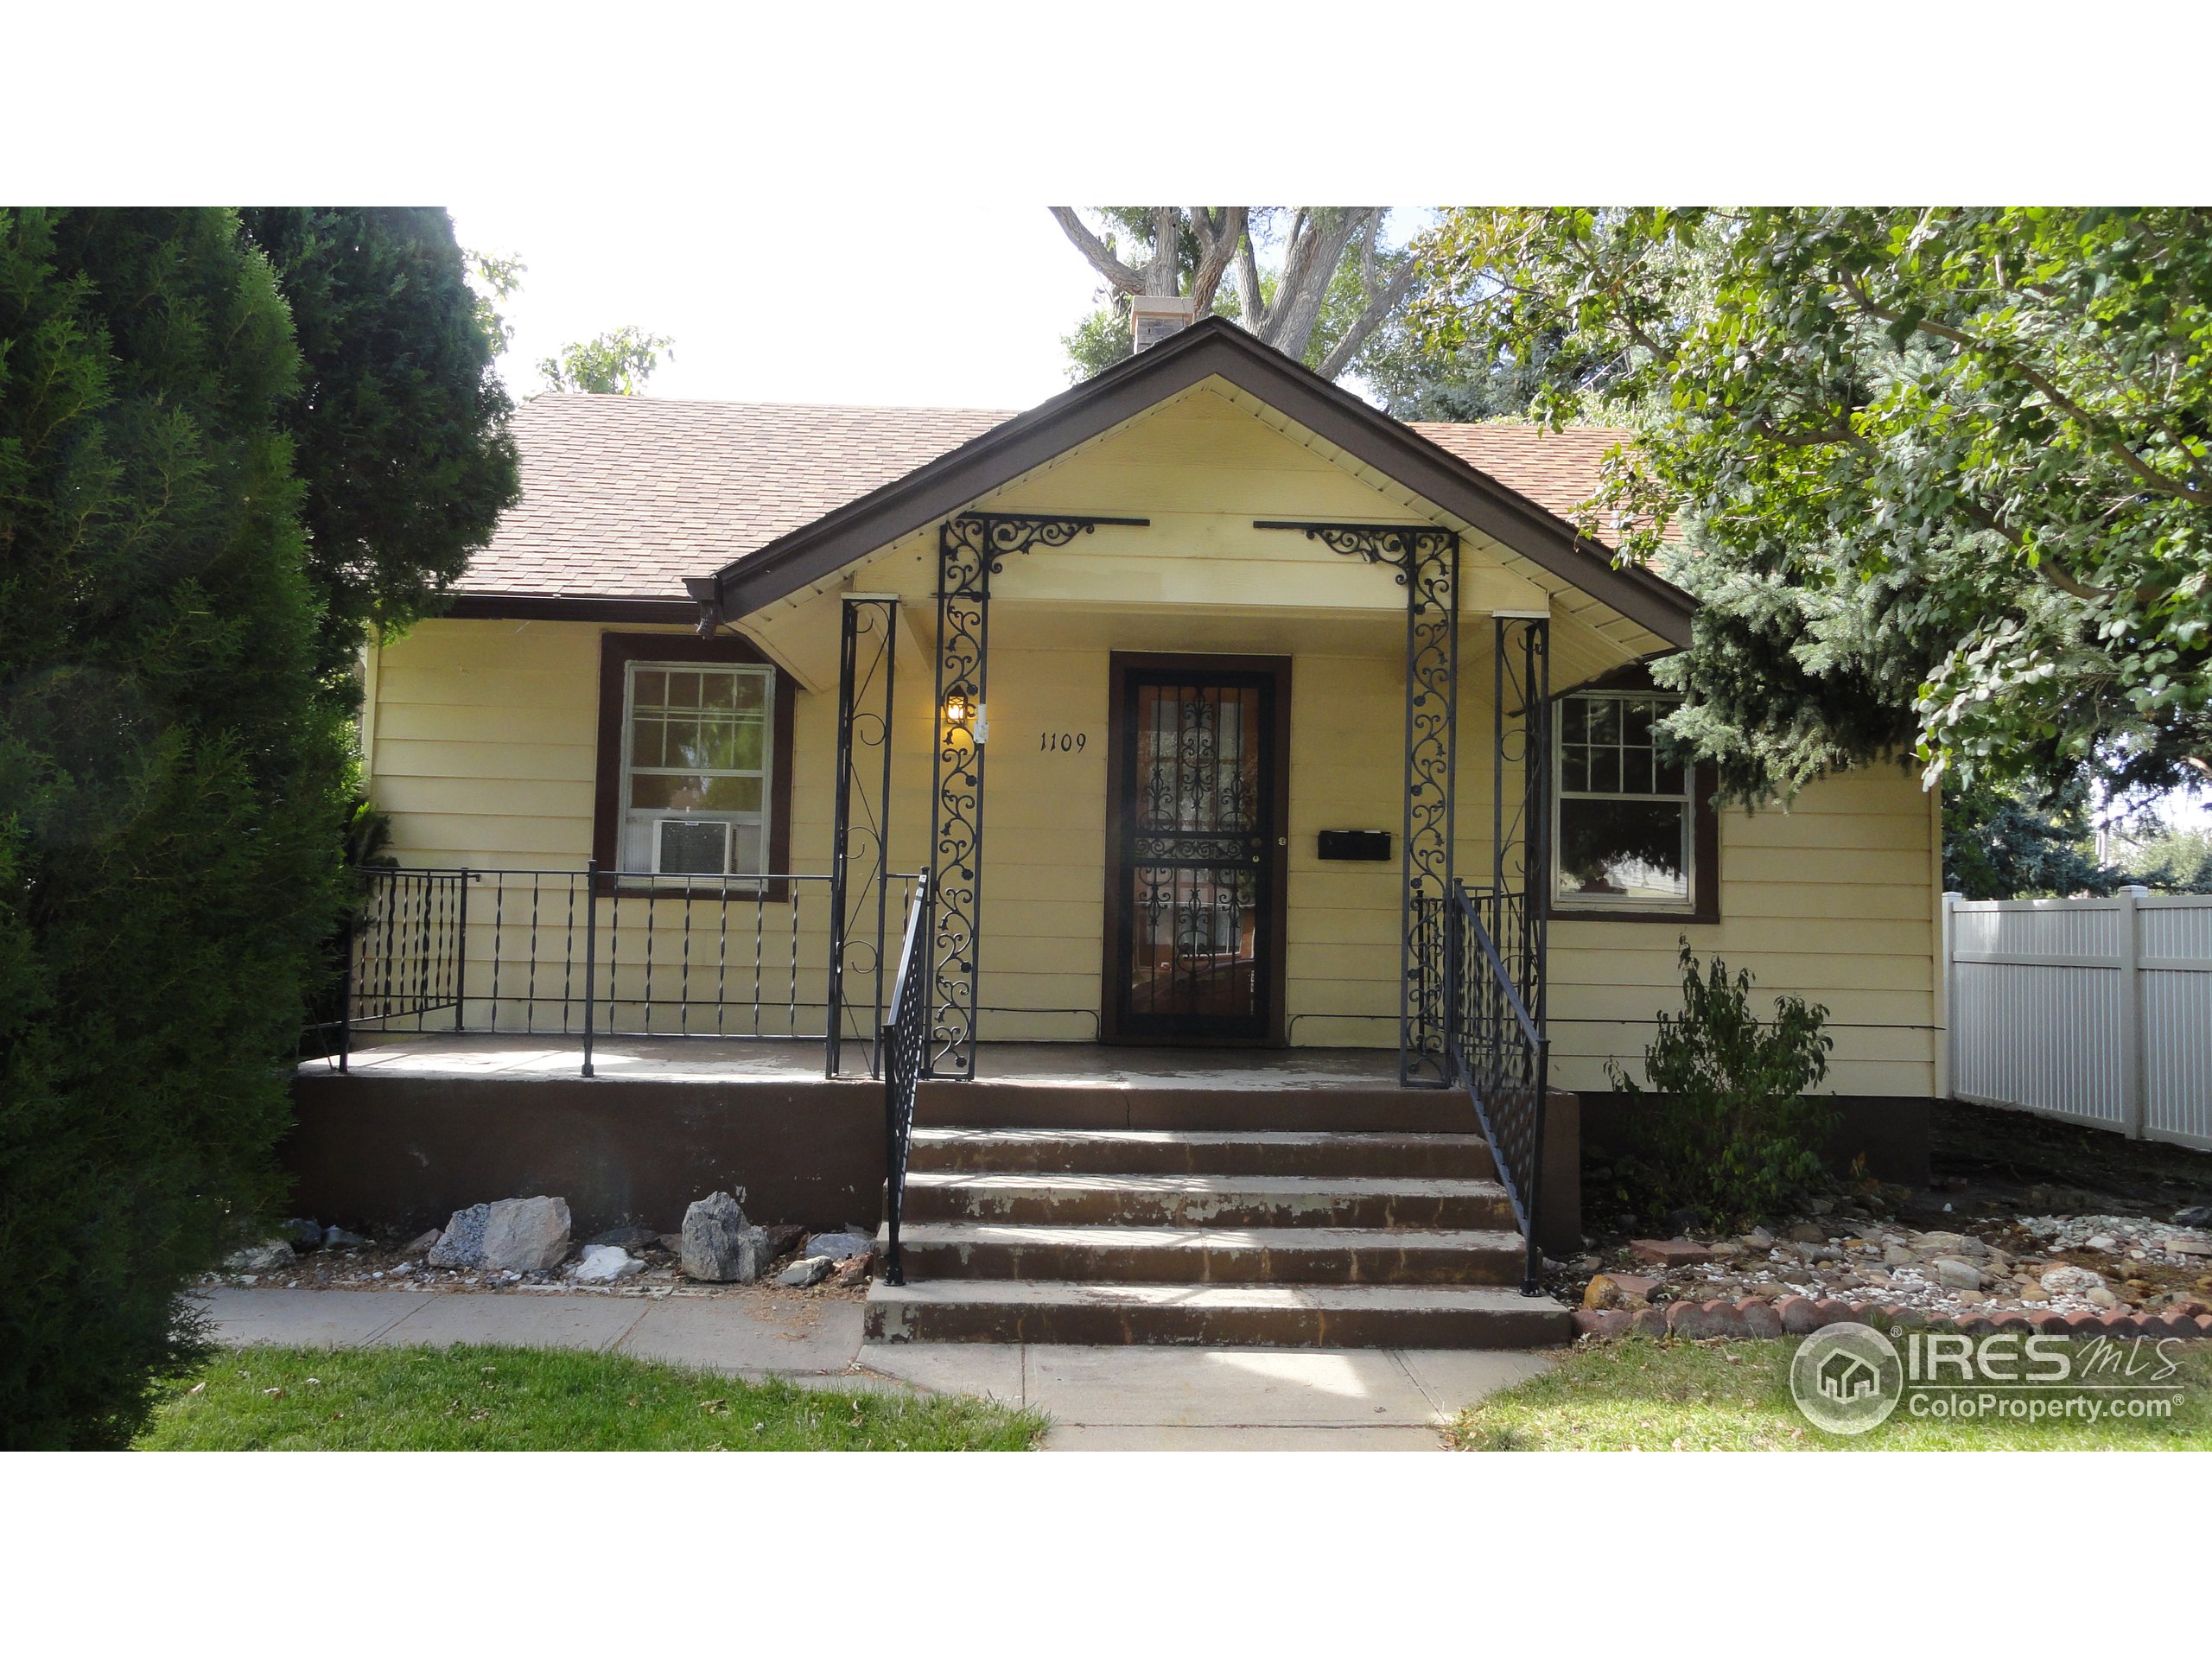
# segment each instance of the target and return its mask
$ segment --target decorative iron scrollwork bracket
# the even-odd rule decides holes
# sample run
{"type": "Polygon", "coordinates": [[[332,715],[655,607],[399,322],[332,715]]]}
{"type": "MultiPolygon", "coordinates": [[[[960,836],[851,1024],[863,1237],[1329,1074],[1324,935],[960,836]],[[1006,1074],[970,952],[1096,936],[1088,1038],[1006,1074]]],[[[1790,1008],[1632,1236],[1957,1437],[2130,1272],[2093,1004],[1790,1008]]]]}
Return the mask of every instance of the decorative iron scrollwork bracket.
{"type": "Polygon", "coordinates": [[[1494,941],[1539,1033],[1546,1027],[1547,917],[1551,876],[1551,741],[1548,615],[1507,613],[1495,616],[1495,683],[1493,690],[1493,888],[1501,907],[1494,941]],[[1517,767],[1522,779],[1520,799],[1509,807],[1504,782],[1517,767]]]}
{"type": "Polygon", "coordinates": [[[983,810],[983,776],[990,582],[1007,557],[1039,548],[1058,548],[1104,525],[1145,525],[1146,518],[973,512],[957,515],[940,526],[935,693],[934,821],[931,847],[931,1016],[925,1058],[925,1075],[966,1080],[975,1076],[983,810]]]}
{"type": "Polygon", "coordinates": [[[899,602],[894,595],[845,595],[842,601],[836,785],[833,828],[827,1073],[833,1077],[842,1070],[843,1045],[849,1036],[866,1046],[870,1075],[880,1074],[880,1030],[885,1005],[889,892],[888,846],[893,721],[899,602]]]}
{"type": "Polygon", "coordinates": [[[1391,569],[1408,595],[1402,913],[1402,980],[1399,1070],[1401,1084],[1441,1088],[1452,1081],[1447,1045],[1448,983],[1446,910],[1452,889],[1455,817],[1460,542],[1457,532],[1430,526],[1255,521],[1257,529],[1297,531],[1338,553],[1391,569]]]}

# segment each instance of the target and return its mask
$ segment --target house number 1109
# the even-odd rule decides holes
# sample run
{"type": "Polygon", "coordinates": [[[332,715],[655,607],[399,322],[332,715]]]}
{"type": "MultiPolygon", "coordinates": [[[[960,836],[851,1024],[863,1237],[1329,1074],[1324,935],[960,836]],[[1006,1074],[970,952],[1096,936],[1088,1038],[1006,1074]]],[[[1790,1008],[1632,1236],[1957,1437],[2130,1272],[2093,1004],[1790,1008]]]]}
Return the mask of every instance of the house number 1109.
{"type": "Polygon", "coordinates": [[[1071,753],[1082,753],[1086,745],[1086,734],[1062,732],[1058,733],[1045,732],[1040,734],[1040,752],[1071,753]]]}

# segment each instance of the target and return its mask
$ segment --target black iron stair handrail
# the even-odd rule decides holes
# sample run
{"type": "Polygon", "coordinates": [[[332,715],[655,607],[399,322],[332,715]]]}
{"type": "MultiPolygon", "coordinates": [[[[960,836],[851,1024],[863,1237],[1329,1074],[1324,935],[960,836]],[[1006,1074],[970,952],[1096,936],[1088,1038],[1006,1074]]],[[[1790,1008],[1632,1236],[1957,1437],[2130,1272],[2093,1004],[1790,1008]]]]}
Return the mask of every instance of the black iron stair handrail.
{"type": "Polygon", "coordinates": [[[1502,926],[1509,895],[1488,889],[1478,898],[1462,883],[1454,883],[1447,927],[1449,986],[1448,1036],[1453,1074],[1467,1089],[1525,1241],[1523,1294],[1538,1294],[1542,1257],[1536,1236],[1542,1182],[1548,1042],[1513,980],[1479,907],[1487,904],[1502,926]]]}
{"type": "Polygon", "coordinates": [[[929,1027],[927,942],[930,934],[931,886],[926,874],[918,880],[910,906],[888,1016],[882,1021],[879,1050],[883,1058],[887,1174],[885,1197],[886,1233],[885,1280],[890,1285],[905,1284],[900,1236],[905,1190],[918,1085],[924,1068],[929,1027]]]}

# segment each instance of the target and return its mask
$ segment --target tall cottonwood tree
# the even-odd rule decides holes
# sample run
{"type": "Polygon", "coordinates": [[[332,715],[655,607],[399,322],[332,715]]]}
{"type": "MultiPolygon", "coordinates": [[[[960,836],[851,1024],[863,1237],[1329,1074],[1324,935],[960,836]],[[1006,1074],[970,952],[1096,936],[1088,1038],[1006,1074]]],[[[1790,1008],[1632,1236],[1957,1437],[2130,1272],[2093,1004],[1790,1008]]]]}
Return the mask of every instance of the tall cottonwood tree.
{"type": "Polygon", "coordinates": [[[1125,207],[1098,210],[1120,235],[1096,233],[1071,207],[1050,209],[1070,241],[1106,282],[1114,302],[1068,337],[1071,356],[1080,373],[1091,373],[1128,354],[1126,301],[1136,296],[1189,296],[1200,316],[1216,309],[1224,283],[1233,278],[1234,303],[1224,308],[1261,340],[1332,378],[1344,372],[1411,289],[1416,272],[1412,259],[1383,247],[1387,207],[1125,207]],[[1279,268],[1262,273],[1254,234],[1286,214],[1288,219],[1279,268]],[[1323,340],[1316,334],[1332,309],[1342,314],[1323,340]],[[1340,304],[1347,276],[1357,299],[1347,308],[1340,304]],[[1133,257],[1121,255],[1122,237],[1128,237],[1133,257]]]}
{"type": "Polygon", "coordinates": [[[2195,208],[1491,209],[1448,212],[1418,250],[1427,288],[1418,314],[1433,348],[1505,357],[1538,377],[1537,413],[1557,421],[1588,413],[1593,387],[1637,429],[1589,510],[1632,557],[1659,564],[1702,601],[1691,648],[1657,671],[1688,696],[1671,733],[1717,763],[1732,794],[1787,794],[1824,771],[1882,754],[1916,751],[1926,776],[1961,786],[2115,791],[2212,779],[2212,214],[2195,208]]]}

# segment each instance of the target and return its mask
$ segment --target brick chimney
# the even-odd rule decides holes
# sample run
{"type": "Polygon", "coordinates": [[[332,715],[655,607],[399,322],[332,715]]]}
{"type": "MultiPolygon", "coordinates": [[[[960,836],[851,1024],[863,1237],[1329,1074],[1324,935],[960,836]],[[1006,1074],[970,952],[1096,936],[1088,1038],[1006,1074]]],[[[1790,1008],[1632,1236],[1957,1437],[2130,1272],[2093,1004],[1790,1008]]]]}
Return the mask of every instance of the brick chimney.
{"type": "Polygon", "coordinates": [[[1171,336],[1174,333],[1190,326],[1195,321],[1195,300],[1189,296],[1135,296],[1131,300],[1134,349],[1138,353],[1171,336]]]}

